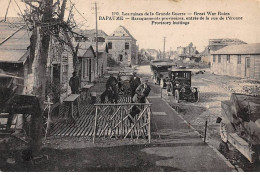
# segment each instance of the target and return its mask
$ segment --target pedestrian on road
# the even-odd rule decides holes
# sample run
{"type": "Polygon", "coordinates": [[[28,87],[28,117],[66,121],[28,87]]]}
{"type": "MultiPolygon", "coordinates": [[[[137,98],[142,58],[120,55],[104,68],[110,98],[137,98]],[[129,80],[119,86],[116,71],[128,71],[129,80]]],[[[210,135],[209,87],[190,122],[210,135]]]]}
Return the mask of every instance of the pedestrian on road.
{"type": "Polygon", "coordinates": [[[134,72],[132,77],[131,78],[129,82],[130,84],[131,94],[131,98],[133,98],[135,94],[135,92],[137,88],[141,83],[140,79],[141,78],[137,77],[136,72],[134,72]]]}
{"type": "Polygon", "coordinates": [[[70,79],[69,81],[69,85],[71,88],[72,95],[73,94],[79,94],[80,80],[78,76],[77,77],[77,72],[75,71],[74,70],[73,75],[70,79]]]}

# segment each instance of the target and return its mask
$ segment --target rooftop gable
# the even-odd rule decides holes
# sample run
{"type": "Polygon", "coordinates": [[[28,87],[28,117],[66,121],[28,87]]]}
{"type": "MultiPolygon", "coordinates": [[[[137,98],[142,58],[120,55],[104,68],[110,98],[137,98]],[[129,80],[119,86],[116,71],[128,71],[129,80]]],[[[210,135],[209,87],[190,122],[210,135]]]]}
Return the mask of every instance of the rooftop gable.
{"type": "Polygon", "coordinates": [[[131,34],[125,27],[120,25],[113,33],[108,36],[109,40],[110,39],[114,37],[118,37],[116,38],[120,37],[126,39],[130,39],[136,41],[136,40],[131,34]]]}

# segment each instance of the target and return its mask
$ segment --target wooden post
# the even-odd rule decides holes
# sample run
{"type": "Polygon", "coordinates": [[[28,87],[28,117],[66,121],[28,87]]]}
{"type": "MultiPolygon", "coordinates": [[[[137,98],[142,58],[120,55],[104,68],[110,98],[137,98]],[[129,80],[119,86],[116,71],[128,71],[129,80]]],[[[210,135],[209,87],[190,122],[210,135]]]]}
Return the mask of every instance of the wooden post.
{"type": "Polygon", "coordinates": [[[148,113],[148,142],[151,143],[151,107],[149,104],[148,113]]]}
{"type": "Polygon", "coordinates": [[[207,130],[207,121],[206,119],[205,126],[204,139],[204,144],[206,142],[206,138],[207,130]]]}
{"type": "Polygon", "coordinates": [[[124,128],[123,119],[123,108],[120,107],[121,111],[120,110],[121,122],[121,138],[125,137],[123,135],[124,128]]]}
{"type": "Polygon", "coordinates": [[[161,89],[161,99],[162,97],[162,87],[161,89]]]}
{"type": "Polygon", "coordinates": [[[96,106],[95,116],[94,129],[93,139],[93,143],[95,143],[95,139],[97,128],[97,118],[98,114],[97,116],[98,111],[98,107],[96,106]]]}

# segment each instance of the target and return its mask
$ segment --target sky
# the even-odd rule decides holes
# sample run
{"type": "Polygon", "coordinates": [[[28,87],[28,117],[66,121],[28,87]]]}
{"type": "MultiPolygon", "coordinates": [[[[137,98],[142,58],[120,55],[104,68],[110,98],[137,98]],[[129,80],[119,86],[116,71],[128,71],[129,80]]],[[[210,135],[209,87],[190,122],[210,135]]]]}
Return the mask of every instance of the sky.
{"type": "MultiPolygon", "coordinates": [[[[120,25],[125,26],[137,40],[138,48],[150,48],[163,50],[163,38],[166,37],[166,41],[165,45],[166,51],[175,50],[180,46],[187,46],[191,41],[198,51],[202,51],[208,44],[208,39],[225,38],[237,38],[249,43],[260,43],[260,0],[97,0],[98,12],[98,19],[100,17],[112,16],[112,12],[119,12],[120,16],[122,16],[122,12],[127,13],[143,13],[147,12],[160,13],[172,12],[185,13],[190,13],[194,14],[194,12],[201,13],[210,11],[215,12],[229,13],[233,17],[243,17],[243,20],[233,20],[215,21],[211,20],[191,21],[189,25],[152,25],[150,21],[134,21],[125,19],[123,20],[98,20],[98,28],[110,34],[120,25]]],[[[67,6],[69,10],[71,2],[75,4],[76,9],[81,13],[79,14],[74,8],[73,12],[76,20],[85,29],[91,29],[95,28],[95,19],[94,0],[68,0],[67,6]]],[[[12,0],[7,16],[8,17],[16,16],[20,12],[15,2],[16,1],[22,11],[25,7],[21,0],[12,0]]],[[[0,16],[4,18],[9,0],[0,0],[0,6],[2,9],[0,12],[0,16]]]]}

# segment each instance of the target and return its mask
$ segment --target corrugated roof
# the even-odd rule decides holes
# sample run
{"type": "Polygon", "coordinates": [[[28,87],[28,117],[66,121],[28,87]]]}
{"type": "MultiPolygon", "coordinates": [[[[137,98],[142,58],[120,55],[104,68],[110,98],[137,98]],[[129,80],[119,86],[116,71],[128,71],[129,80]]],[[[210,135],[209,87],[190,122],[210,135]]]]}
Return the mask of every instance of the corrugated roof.
{"type": "Polygon", "coordinates": [[[242,55],[249,54],[260,54],[260,43],[256,43],[252,44],[248,44],[234,45],[227,46],[214,52],[211,53],[213,54],[238,54],[242,55]]]}
{"type": "Polygon", "coordinates": [[[0,62],[5,63],[22,63],[24,64],[26,60],[29,55],[29,50],[0,50],[0,62]]]}
{"type": "Polygon", "coordinates": [[[7,22],[3,22],[3,20],[0,24],[0,62],[15,63],[24,63],[26,60],[29,54],[28,48],[30,44],[30,39],[31,33],[28,33],[26,29],[21,27],[24,25],[20,18],[7,18],[7,22]]]}

